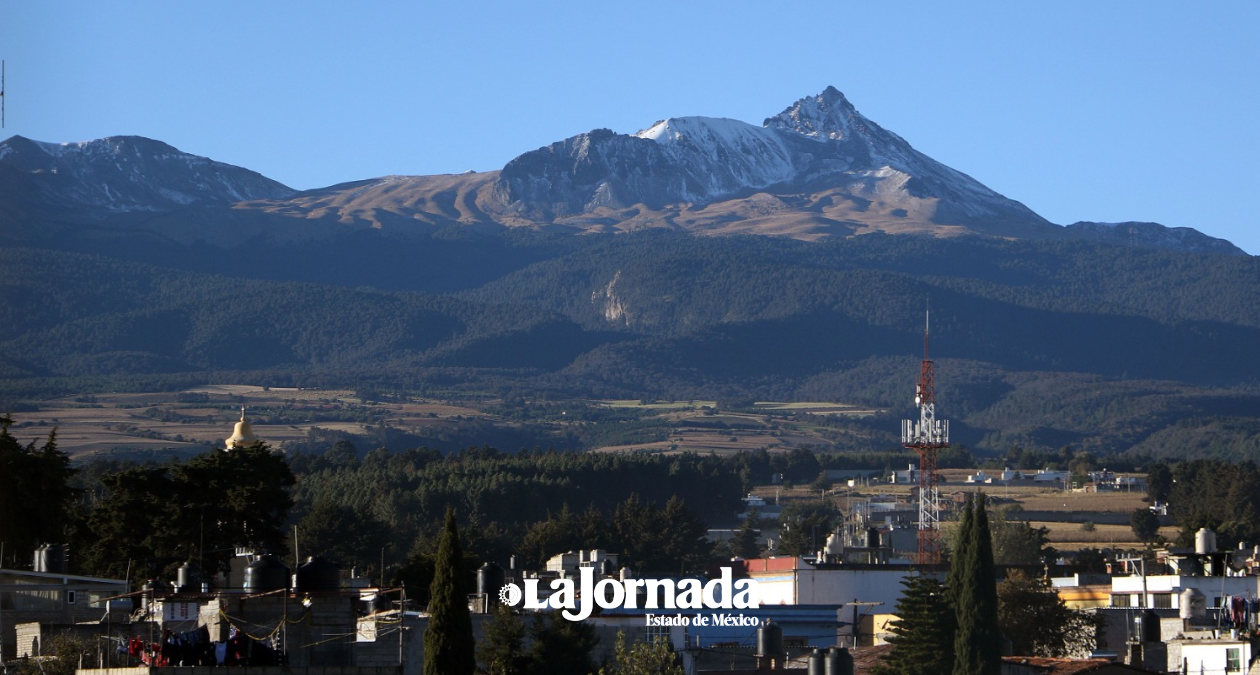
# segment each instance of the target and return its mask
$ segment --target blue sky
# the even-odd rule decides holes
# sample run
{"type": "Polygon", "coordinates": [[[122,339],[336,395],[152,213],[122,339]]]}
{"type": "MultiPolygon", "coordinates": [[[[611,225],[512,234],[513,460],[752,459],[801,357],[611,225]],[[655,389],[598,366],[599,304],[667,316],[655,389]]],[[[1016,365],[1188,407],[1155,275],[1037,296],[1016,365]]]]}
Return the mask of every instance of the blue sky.
{"type": "Polygon", "coordinates": [[[7,63],[7,121],[3,133],[59,143],[130,133],[158,139],[189,152],[250,168],[299,189],[391,174],[424,174],[496,169],[518,154],[595,127],[632,133],[668,116],[703,115],[757,122],[830,85],[842,90],[862,113],[934,157],[1057,222],[1145,220],[1198,229],[1260,255],[1260,226],[1252,200],[1258,180],[1260,85],[1260,3],[1086,2],[758,2],[686,0],[671,2],[341,2],[130,0],[125,2],[0,0],[0,55],[7,63]]]}

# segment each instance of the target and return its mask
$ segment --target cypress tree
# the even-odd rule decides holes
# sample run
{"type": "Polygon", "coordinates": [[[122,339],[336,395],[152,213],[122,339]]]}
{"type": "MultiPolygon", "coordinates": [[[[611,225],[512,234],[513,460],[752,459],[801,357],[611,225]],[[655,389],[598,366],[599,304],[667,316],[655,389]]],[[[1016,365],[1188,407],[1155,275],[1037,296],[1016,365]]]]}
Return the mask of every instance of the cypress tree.
{"type": "Polygon", "coordinates": [[[1001,635],[998,612],[997,577],[985,497],[981,494],[977,500],[975,519],[975,539],[977,548],[976,557],[978,636],[981,660],[984,665],[984,673],[998,675],[1001,665],[1001,635]]]}
{"type": "Polygon", "coordinates": [[[435,575],[430,588],[429,623],[424,635],[424,675],[473,675],[476,667],[473,631],[463,580],[463,556],[456,525],[455,511],[453,507],[448,507],[443,531],[440,538],[435,563],[435,575]]]}
{"type": "Polygon", "coordinates": [[[983,495],[979,495],[973,503],[969,501],[965,508],[958,555],[950,574],[950,581],[956,585],[950,591],[954,604],[958,629],[955,638],[954,647],[955,655],[953,675],[999,675],[1001,666],[997,609],[996,579],[989,526],[983,495]]]}
{"type": "Polygon", "coordinates": [[[974,540],[973,498],[969,495],[964,504],[960,518],[954,549],[951,553],[951,565],[946,582],[946,590],[951,603],[956,606],[958,601],[957,595],[963,585],[964,571],[974,540]]]}

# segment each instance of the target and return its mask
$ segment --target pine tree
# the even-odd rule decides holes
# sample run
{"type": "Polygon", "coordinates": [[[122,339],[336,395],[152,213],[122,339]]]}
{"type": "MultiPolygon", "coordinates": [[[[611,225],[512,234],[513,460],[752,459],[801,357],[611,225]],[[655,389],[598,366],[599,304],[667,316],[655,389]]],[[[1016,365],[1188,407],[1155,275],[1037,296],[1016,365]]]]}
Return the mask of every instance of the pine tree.
{"type": "Polygon", "coordinates": [[[14,420],[5,414],[0,416],[0,515],[0,542],[4,543],[9,557],[18,551],[29,562],[31,552],[42,543],[67,543],[73,520],[74,505],[79,491],[71,487],[70,480],[77,470],[72,468],[69,457],[57,448],[56,431],[51,432],[42,447],[36,447],[34,441],[24,446],[8,432],[14,420]]]}
{"type": "Polygon", "coordinates": [[[424,634],[424,675],[473,675],[476,668],[473,630],[463,580],[463,556],[459,539],[454,508],[448,506],[444,530],[439,541],[434,578],[431,586],[429,612],[429,624],[424,634]]]}
{"type": "Polygon", "coordinates": [[[752,508],[746,516],[739,530],[728,543],[729,551],[733,557],[748,559],[758,558],[761,554],[760,541],[761,531],[757,528],[760,519],[758,510],[752,508]]]}
{"type": "Polygon", "coordinates": [[[996,581],[989,525],[983,495],[979,495],[973,503],[969,502],[965,508],[958,555],[950,574],[950,580],[955,586],[950,590],[958,626],[954,644],[955,657],[952,675],[998,675],[1001,667],[1000,641],[1001,637],[998,628],[996,581]]]}
{"type": "Polygon", "coordinates": [[[531,663],[530,673],[534,675],[589,675],[596,667],[591,658],[591,653],[599,640],[592,624],[580,621],[571,621],[562,617],[560,612],[536,613],[530,631],[533,641],[529,656],[531,663]]]}
{"type": "Polygon", "coordinates": [[[904,588],[895,610],[897,619],[889,629],[893,634],[887,641],[894,647],[881,665],[874,670],[875,675],[939,675],[951,671],[954,661],[954,642],[956,627],[953,607],[946,596],[945,587],[935,578],[924,576],[910,576],[901,581],[904,588]]]}
{"type": "Polygon", "coordinates": [[[481,671],[489,675],[524,675],[527,671],[529,661],[522,647],[527,630],[526,624],[513,609],[504,605],[499,605],[495,610],[490,620],[485,623],[484,640],[477,645],[477,658],[481,665],[481,671]]]}

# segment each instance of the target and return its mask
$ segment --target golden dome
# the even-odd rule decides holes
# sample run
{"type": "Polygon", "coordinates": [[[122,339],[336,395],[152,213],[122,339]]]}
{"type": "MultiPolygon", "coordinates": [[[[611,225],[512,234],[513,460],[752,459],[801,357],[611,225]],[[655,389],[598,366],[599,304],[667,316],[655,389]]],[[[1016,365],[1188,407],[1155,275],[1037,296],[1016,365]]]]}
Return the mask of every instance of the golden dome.
{"type": "Polygon", "coordinates": [[[245,410],[242,406],[241,415],[241,419],[235,424],[234,428],[233,435],[225,441],[226,449],[230,450],[237,447],[251,444],[259,440],[252,430],[252,426],[245,416],[245,410]]]}

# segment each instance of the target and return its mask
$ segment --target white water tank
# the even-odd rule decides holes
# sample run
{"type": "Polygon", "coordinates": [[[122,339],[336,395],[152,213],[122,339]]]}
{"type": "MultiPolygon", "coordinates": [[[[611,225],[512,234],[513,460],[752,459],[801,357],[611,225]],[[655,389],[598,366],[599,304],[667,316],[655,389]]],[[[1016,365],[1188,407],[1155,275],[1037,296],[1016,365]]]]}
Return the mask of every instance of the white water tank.
{"type": "Polygon", "coordinates": [[[834,532],[827,537],[824,552],[830,556],[838,556],[843,554],[843,545],[839,534],[834,532]]]}
{"type": "Polygon", "coordinates": [[[1201,619],[1206,616],[1206,596],[1196,588],[1188,588],[1179,593],[1179,617],[1182,619],[1201,619]]]}
{"type": "Polygon", "coordinates": [[[1216,534],[1213,531],[1206,528],[1202,528],[1195,534],[1195,546],[1196,554],[1203,555],[1216,552],[1217,548],[1216,534]]]}

